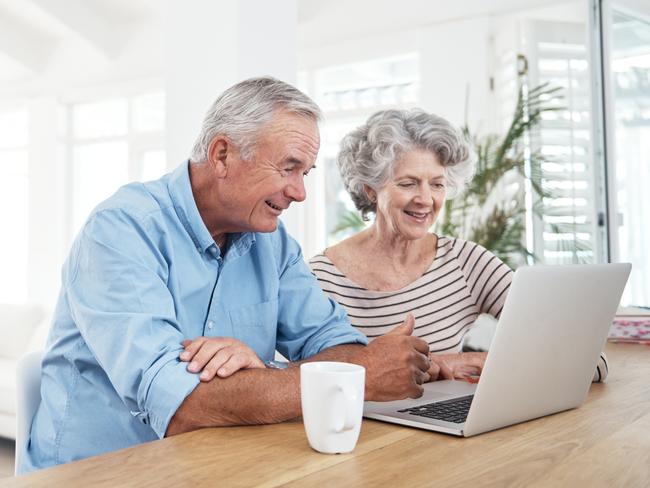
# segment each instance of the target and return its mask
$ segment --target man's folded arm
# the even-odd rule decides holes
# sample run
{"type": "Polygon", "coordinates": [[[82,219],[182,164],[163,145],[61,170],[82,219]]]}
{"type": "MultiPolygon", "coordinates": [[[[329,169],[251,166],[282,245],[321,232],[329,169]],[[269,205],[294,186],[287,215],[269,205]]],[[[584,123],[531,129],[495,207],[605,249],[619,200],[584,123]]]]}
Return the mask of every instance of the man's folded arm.
{"type": "MultiPolygon", "coordinates": [[[[275,423],[300,416],[300,374],[298,363],[293,363],[291,367],[283,370],[267,369],[242,370],[227,378],[215,378],[210,382],[201,384],[187,396],[168,424],[166,435],[174,435],[204,427],[275,423]]],[[[381,401],[420,397],[423,392],[422,383],[428,381],[428,370],[430,366],[427,342],[411,336],[414,323],[411,316],[391,334],[377,338],[367,346],[360,344],[343,344],[331,347],[303,361],[339,361],[359,364],[366,369],[365,400],[381,401]]]]}
{"type": "MultiPolygon", "coordinates": [[[[300,373],[299,363],[294,363],[288,368],[283,370],[273,369],[252,369],[242,370],[227,378],[215,378],[209,382],[199,384],[185,399],[170,421],[166,433],[166,437],[206,427],[265,424],[276,423],[295,418],[301,415],[300,398],[300,373]]],[[[343,344],[325,350],[306,361],[328,361],[363,362],[362,350],[367,348],[360,344],[343,344]]]]}

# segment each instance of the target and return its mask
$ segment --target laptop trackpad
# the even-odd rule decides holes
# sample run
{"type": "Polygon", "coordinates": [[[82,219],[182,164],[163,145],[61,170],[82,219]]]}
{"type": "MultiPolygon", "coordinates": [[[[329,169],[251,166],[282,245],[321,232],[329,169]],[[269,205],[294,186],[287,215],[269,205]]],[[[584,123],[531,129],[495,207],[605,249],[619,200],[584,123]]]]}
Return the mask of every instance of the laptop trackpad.
{"type": "Polygon", "coordinates": [[[437,398],[447,396],[454,396],[454,397],[474,394],[477,385],[461,380],[444,380],[440,381],[432,382],[424,384],[424,393],[421,399],[437,398]]]}

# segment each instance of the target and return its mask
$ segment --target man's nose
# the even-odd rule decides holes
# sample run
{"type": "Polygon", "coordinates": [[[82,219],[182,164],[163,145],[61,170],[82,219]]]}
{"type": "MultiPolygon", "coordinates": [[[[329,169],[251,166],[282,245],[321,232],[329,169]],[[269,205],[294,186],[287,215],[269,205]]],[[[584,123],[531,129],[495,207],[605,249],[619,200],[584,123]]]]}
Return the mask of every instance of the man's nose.
{"type": "Polygon", "coordinates": [[[304,177],[301,175],[289,184],[285,193],[287,197],[294,201],[301,202],[305,200],[306,196],[306,191],[304,183],[304,177]]]}

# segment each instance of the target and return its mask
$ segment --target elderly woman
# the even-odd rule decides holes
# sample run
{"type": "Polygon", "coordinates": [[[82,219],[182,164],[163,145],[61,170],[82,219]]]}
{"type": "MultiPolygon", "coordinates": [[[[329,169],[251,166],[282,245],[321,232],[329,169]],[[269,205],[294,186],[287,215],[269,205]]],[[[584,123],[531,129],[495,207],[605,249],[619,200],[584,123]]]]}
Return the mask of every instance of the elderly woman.
{"type": "MultiPolygon", "coordinates": [[[[348,134],[342,141],[338,164],[342,180],[354,203],[365,219],[370,212],[375,216],[371,226],[310,259],[310,265],[323,290],[346,309],[351,323],[371,339],[387,333],[403,322],[408,313],[415,317],[414,334],[428,342],[433,366],[429,372],[432,380],[443,378],[462,378],[470,380],[480,374],[487,353],[461,353],[463,337],[479,315],[485,313],[499,318],[514,273],[490,251],[475,243],[430,232],[443,207],[446,198],[458,193],[473,174],[472,152],[461,134],[443,118],[416,109],[381,111],[370,117],[367,123],[348,134]]],[[[601,358],[594,380],[603,380],[607,373],[606,361],[601,358]]]]}

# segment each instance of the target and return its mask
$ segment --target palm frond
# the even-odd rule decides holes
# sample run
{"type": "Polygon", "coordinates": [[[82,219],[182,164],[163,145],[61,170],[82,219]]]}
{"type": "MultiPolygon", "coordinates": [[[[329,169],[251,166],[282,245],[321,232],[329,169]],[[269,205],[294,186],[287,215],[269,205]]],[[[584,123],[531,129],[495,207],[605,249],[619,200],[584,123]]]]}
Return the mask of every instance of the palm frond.
{"type": "Polygon", "coordinates": [[[542,199],[552,197],[552,193],[542,187],[542,164],[546,159],[538,152],[532,152],[526,161],[524,150],[524,137],[539,125],[546,112],[561,110],[561,88],[543,84],[526,91],[520,88],[512,120],[505,134],[501,138],[493,134],[481,137],[474,135],[467,126],[462,127],[463,134],[473,144],[477,159],[475,176],[461,196],[446,202],[444,215],[438,228],[441,233],[469,239],[482,245],[493,252],[504,261],[510,264],[516,259],[536,258],[525,247],[526,211],[524,204],[524,181],[528,178],[534,197],[533,211],[540,219],[543,214],[542,199]],[[512,195],[501,195],[508,181],[519,181],[519,189],[512,195]]]}
{"type": "Polygon", "coordinates": [[[366,222],[362,218],[358,212],[354,211],[348,211],[342,215],[337,225],[333,231],[333,233],[337,233],[345,231],[359,231],[366,227],[366,222]]]}

